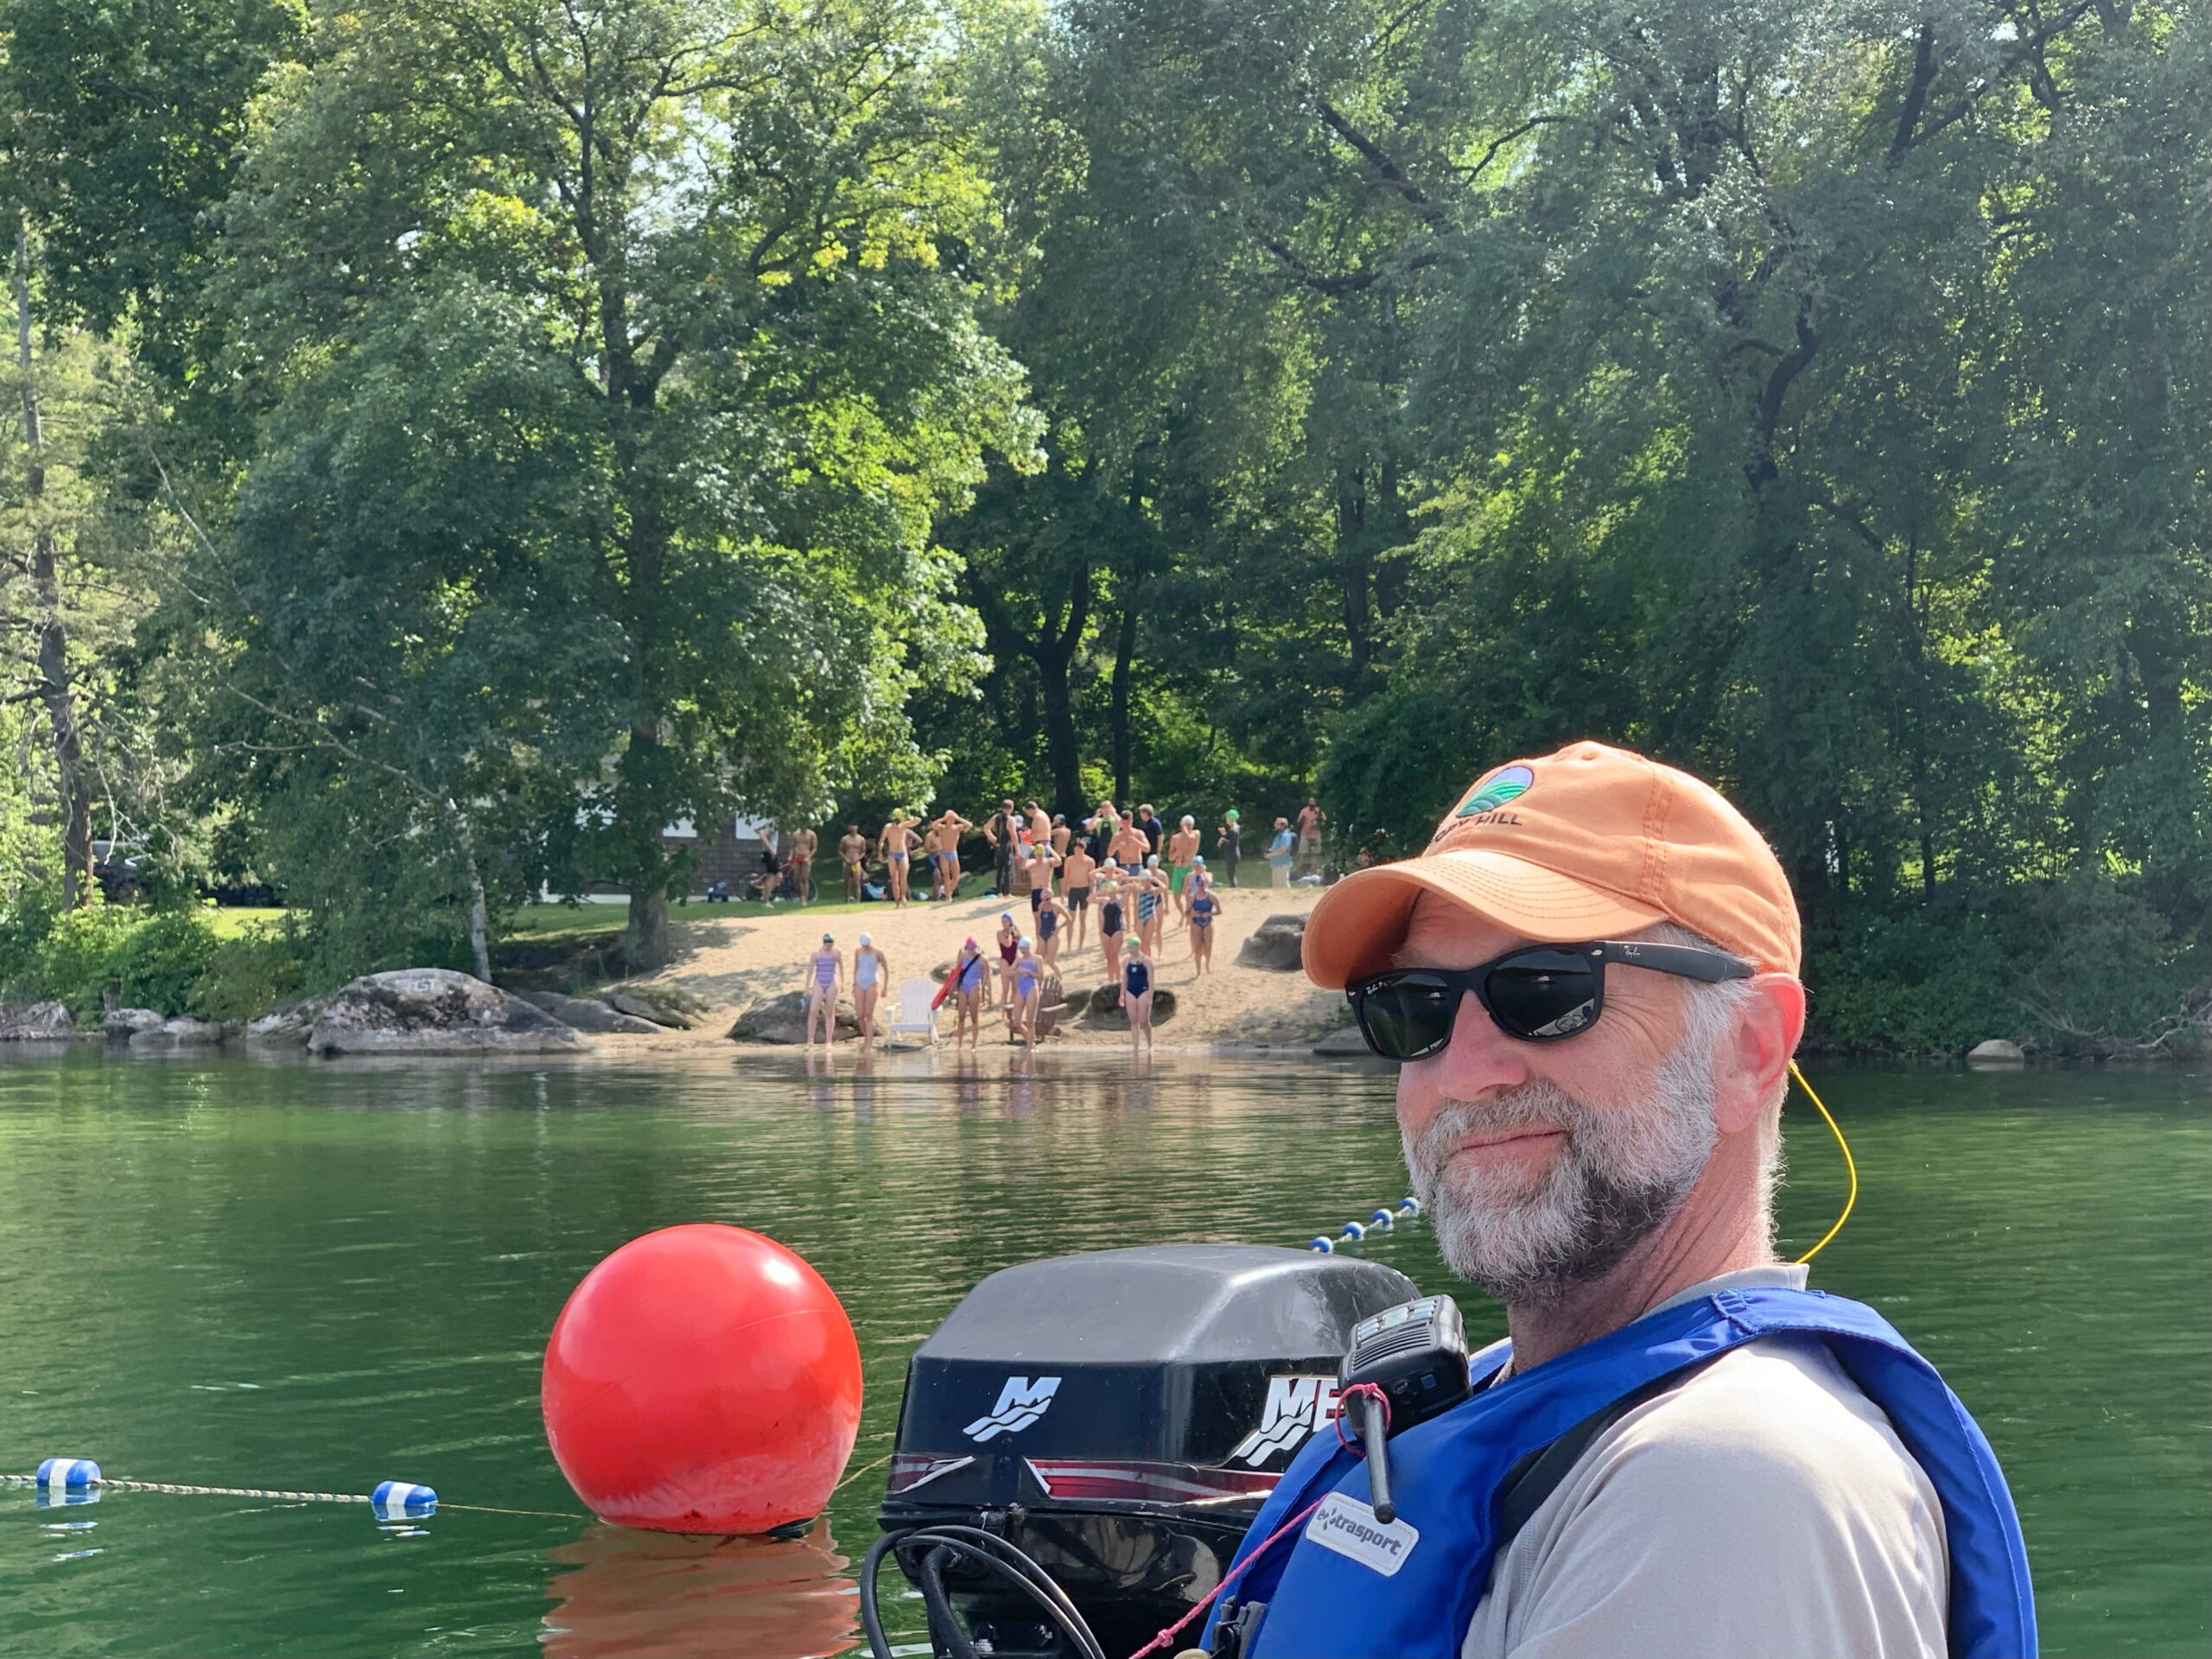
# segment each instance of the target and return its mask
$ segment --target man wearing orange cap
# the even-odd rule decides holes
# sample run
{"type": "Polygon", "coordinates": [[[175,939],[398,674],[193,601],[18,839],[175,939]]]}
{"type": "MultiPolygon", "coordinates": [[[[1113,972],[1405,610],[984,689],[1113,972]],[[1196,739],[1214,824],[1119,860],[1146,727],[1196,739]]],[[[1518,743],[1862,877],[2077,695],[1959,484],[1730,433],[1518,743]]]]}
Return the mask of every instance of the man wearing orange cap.
{"type": "Polygon", "coordinates": [[[2034,1613],[2017,1519],[1986,1440],[1933,1370],[1871,1308],[1806,1291],[1806,1269],[1776,1255],[1771,1198],[1780,1169],[1779,1115],[1804,1016],[1798,916],[1784,873],[1760,835],[1712,787],[1677,770],[1593,742],[1495,768],[1472,784],[1416,858],[1353,873],[1321,897],[1305,930],[1304,966],[1319,985],[1345,989],[1370,1048],[1400,1065],[1396,1106],[1408,1164],[1446,1263],[1505,1303],[1510,1338],[1471,1357],[1472,1395],[1389,1440],[1395,1517],[1377,1515],[1360,1459],[1320,1435],[1282,1477],[1239,1558],[1309,1509],[1313,1519],[1250,1561],[1236,1592],[1246,1610],[1212,1628],[1249,1659],[1366,1655],[1553,1659],[2033,1653],[2034,1613]]]}

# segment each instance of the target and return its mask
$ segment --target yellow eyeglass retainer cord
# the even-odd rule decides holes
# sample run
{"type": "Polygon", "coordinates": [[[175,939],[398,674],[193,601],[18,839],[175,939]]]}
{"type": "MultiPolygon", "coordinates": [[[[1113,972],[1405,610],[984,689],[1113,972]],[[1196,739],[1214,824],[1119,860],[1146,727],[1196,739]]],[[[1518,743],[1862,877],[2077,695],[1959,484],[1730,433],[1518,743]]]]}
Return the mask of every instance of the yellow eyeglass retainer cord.
{"type": "Polygon", "coordinates": [[[1850,1148],[1839,1123],[1793,1059],[1789,1064],[1789,1073],[1812,1102],[1832,1132],[1842,1154],[1849,1181],[1847,1200],[1840,1213],[1827,1233],[1796,1261],[1800,1263],[1809,1262],[1841,1230],[1854,1208],[1859,1191],[1858,1172],[1850,1148]]]}

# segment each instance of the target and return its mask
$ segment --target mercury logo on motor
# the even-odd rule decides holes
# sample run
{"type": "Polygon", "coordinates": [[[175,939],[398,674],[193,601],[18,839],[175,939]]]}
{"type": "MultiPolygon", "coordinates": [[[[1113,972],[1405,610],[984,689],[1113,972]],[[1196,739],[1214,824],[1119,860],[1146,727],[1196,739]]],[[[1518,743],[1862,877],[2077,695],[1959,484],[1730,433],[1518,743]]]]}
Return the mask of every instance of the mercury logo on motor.
{"type": "Polygon", "coordinates": [[[1026,1376],[1008,1376],[992,1411],[967,1425],[963,1433],[979,1444],[1001,1434],[1017,1433],[1039,1421],[1048,1408],[1062,1380],[1059,1376],[1039,1376],[1033,1382],[1026,1376]]]}
{"type": "Polygon", "coordinates": [[[1229,1456],[1231,1462],[1240,1459],[1255,1467],[1281,1452],[1294,1450],[1311,1433],[1332,1420],[1336,1406],[1336,1380],[1332,1376],[1291,1375],[1271,1376],[1261,1424],[1239,1442],[1229,1456]]]}

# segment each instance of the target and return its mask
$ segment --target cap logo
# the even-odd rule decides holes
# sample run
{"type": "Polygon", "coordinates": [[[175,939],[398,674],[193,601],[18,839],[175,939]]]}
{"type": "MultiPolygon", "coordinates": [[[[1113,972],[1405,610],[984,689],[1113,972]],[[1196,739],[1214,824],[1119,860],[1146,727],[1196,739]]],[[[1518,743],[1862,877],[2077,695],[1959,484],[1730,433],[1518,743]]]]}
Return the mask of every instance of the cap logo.
{"type": "Polygon", "coordinates": [[[1527,766],[1513,765],[1497,770],[1478,782],[1453,816],[1463,819],[1500,809],[1525,793],[1534,783],[1533,772],[1527,766]]]}

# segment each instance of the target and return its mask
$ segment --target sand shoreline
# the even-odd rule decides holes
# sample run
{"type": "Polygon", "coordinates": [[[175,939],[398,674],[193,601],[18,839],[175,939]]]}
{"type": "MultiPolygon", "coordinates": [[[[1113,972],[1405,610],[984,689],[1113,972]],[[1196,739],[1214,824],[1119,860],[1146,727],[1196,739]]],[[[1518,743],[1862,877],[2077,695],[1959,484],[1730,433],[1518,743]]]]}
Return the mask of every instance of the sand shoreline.
{"type": "MultiPolygon", "coordinates": [[[[826,931],[849,960],[860,933],[866,931],[889,961],[892,986],[948,962],[969,934],[989,948],[1001,912],[1009,910],[1025,928],[1030,920],[1026,898],[1006,902],[984,893],[953,900],[827,914],[797,905],[766,917],[676,925],[677,958],[666,969],[625,983],[649,995],[657,984],[676,987],[702,1001],[710,1010],[690,1032],[602,1039],[607,1052],[626,1052],[725,1044],[730,1024],[749,1007],[802,987],[806,963],[826,931]]],[[[1178,1009],[1157,1031],[1160,1054],[1308,1055],[1317,1041],[1350,1025],[1341,995],[1315,987],[1300,974],[1241,966],[1235,958],[1246,939],[1268,916],[1310,912],[1319,890],[1249,888],[1225,893],[1211,970],[1194,973],[1186,931],[1170,916],[1156,982],[1176,993],[1178,1009]]],[[[1070,1001],[1106,982],[1093,913],[1090,938],[1079,951],[1064,951],[1059,969],[1070,1001]]],[[[1039,1043],[1039,1052],[1129,1046],[1127,1031],[1077,1020],[1039,1043]]],[[[1005,1048],[1002,1019],[994,1010],[985,1016],[982,1049],[1005,1048]]],[[[730,1045],[765,1054],[785,1046],[730,1045]]],[[[952,1023],[947,1012],[940,1027],[949,1039],[952,1023]]]]}

